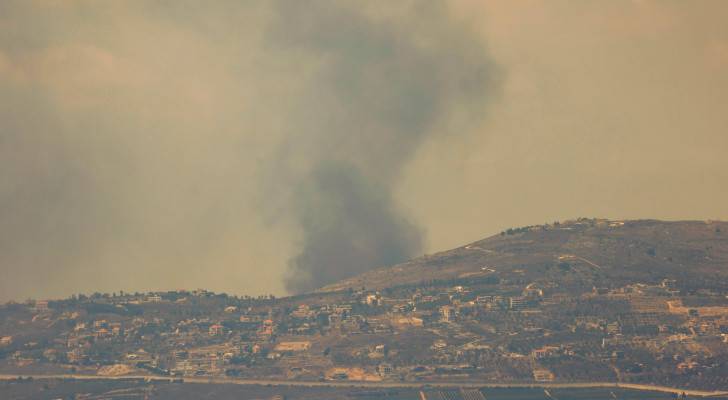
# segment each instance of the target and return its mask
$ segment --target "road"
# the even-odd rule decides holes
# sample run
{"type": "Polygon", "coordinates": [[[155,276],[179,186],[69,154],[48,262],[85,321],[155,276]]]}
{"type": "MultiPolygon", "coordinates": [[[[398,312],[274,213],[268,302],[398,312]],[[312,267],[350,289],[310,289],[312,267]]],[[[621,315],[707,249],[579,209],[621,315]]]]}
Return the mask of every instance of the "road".
{"type": "MultiPolygon", "coordinates": [[[[310,387],[361,388],[413,388],[417,389],[425,387],[450,388],[533,388],[556,389],[601,388],[617,388],[661,392],[703,397],[716,396],[728,396],[728,391],[714,391],[692,390],[653,385],[605,382],[559,383],[496,383],[472,381],[466,382],[443,381],[437,382],[374,382],[352,381],[305,381],[258,379],[215,378],[207,377],[183,377],[183,383],[208,384],[225,384],[275,386],[310,387]]],[[[148,375],[105,376],[72,374],[18,375],[0,374],[0,380],[13,380],[19,377],[38,379],[114,380],[145,380],[151,382],[170,382],[181,378],[148,375]]]]}
{"type": "Polygon", "coordinates": [[[566,259],[576,259],[584,262],[596,268],[601,270],[602,268],[601,266],[585,258],[576,255],[570,254],[566,254],[558,257],[559,260],[566,259]]]}

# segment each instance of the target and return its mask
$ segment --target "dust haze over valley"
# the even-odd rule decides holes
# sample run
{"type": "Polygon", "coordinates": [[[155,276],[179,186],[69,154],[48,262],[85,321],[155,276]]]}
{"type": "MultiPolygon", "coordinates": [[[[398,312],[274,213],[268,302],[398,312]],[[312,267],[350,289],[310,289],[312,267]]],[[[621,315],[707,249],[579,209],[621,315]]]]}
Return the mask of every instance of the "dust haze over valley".
{"type": "Polygon", "coordinates": [[[728,4],[718,1],[513,2],[456,0],[354,3],[329,1],[213,2],[55,2],[7,1],[0,3],[0,203],[0,301],[95,292],[205,288],[239,294],[283,294],[308,291],[371,269],[478,240],[510,227],[584,216],[674,219],[728,219],[728,134],[728,26],[728,4]]]}

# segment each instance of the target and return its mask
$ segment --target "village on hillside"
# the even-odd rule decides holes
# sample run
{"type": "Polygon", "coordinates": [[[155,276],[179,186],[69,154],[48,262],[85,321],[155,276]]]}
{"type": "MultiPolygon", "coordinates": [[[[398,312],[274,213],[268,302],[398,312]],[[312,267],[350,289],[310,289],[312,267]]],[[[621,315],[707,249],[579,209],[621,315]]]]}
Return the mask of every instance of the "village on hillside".
{"type": "Polygon", "coordinates": [[[526,270],[499,271],[499,265],[482,266],[479,273],[454,279],[396,286],[378,290],[363,288],[314,293],[277,299],[272,296],[236,297],[203,290],[79,295],[63,300],[32,300],[0,306],[0,374],[57,373],[107,376],[152,375],[175,377],[223,377],[239,379],[273,379],[302,381],[427,382],[624,382],[710,390],[728,388],[728,281],[707,289],[676,279],[595,285],[593,280],[560,278],[590,267],[589,260],[570,255],[556,258],[546,274],[533,281],[526,270]]]}

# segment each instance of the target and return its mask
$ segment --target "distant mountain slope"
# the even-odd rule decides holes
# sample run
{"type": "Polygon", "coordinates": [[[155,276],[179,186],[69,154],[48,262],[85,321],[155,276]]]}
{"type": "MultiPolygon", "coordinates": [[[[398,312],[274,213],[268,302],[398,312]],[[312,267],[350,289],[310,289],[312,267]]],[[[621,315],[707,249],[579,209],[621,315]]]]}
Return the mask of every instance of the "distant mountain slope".
{"type": "Polygon", "coordinates": [[[583,283],[600,282],[614,283],[671,279],[694,282],[709,290],[712,282],[728,280],[728,222],[710,221],[683,221],[671,222],[652,220],[611,221],[600,219],[580,219],[561,223],[513,229],[468,245],[415,259],[402,264],[373,270],[322,288],[317,291],[324,292],[361,288],[374,289],[444,280],[491,279],[521,277],[528,281],[551,280],[578,280],[583,283]]]}

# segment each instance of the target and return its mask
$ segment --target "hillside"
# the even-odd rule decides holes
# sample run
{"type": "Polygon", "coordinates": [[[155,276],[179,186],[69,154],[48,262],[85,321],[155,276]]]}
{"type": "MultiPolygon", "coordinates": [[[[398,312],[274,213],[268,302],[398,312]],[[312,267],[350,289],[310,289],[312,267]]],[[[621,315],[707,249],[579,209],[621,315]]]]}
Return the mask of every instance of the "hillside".
{"type": "Polygon", "coordinates": [[[321,288],[320,292],[365,288],[375,289],[445,280],[483,278],[487,276],[502,278],[520,275],[532,281],[547,279],[560,281],[577,279],[596,283],[609,280],[610,286],[637,281],[655,282],[667,278],[682,282],[689,281],[703,288],[710,287],[712,282],[728,279],[728,222],[708,221],[686,221],[670,222],[651,220],[613,221],[594,219],[580,219],[561,223],[513,229],[464,246],[415,259],[395,266],[373,270],[352,278],[321,288]]]}
{"type": "Polygon", "coordinates": [[[445,385],[577,385],[606,388],[616,383],[673,393],[728,390],[728,222],[615,221],[582,219],[549,225],[512,229],[480,241],[391,267],[375,270],[307,294],[282,298],[219,295],[205,290],[81,295],[62,300],[40,300],[0,305],[0,375],[14,377],[18,375],[93,377],[149,375],[195,380],[257,384],[270,381],[314,383],[322,387],[365,382],[373,393],[406,383],[411,387],[445,385]]]}

